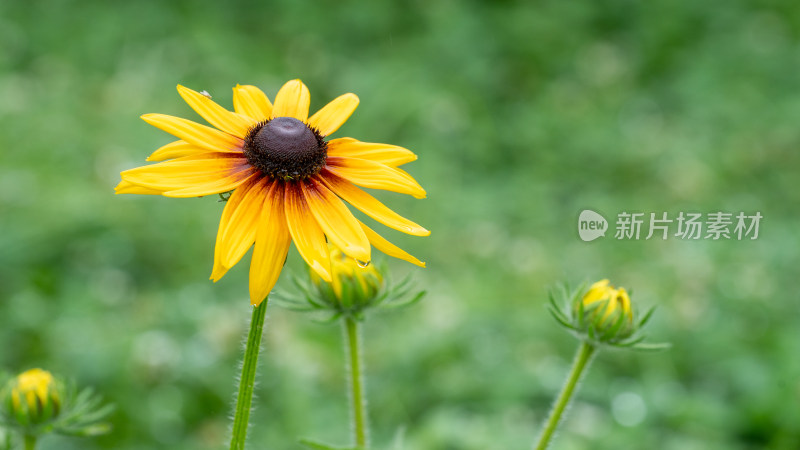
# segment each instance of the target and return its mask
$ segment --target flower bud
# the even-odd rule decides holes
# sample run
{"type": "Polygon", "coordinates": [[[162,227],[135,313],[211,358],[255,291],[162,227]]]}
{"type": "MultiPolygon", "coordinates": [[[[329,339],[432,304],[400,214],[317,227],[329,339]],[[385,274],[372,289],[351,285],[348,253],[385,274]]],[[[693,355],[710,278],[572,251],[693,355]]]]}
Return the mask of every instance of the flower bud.
{"type": "Polygon", "coordinates": [[[345,255],[340,249],[329,245],[332,277],[332,283],[327,283],[318,276],[315,271],[311,271],[312,282],[316,285],[326,302],[333,306],[341,312],[354,311],[358,312],[367,307],[379,294],[383,286],[383,278],[380,272],[372,265],[368,263],[362,263],[345,255]]]}
{"type": "Polygon", "coordinates": [[[60,383],[54,378],[50,372],[36,368],[24,372],[8,382],[3,393],[3,404],[9,417],[14,419],[20,426],[29,426],[41,424],[57,417],[61,409],[61,392],[60,383]]]}
{"type": "Polygon", "coordinates": [[[583,309],[584,319],[600,333],[605,333],[617,328],[615,337],[627,337],[633,330],[633,315],[630,299],[625,289],[611,286],[608,279],[604,279],[593,284],[583,296],[578,306],[583,309]]]}
{"type": "Polygon", "coordinates": [[[553,291],[550,296],[550,311],[556,321],[579,339],[593,346],[608,346],[646,351],[662,350],[669,347],[669,343],[645,343],[642,330],[652,315],[654,308],[650,308],[647,312],[640,316],[635,313],[631,300],[626,289],[612,286],[606,278],[593,284],[587,289],[583,287],[576,290],[570,290],[565,286],[559,291],[553,291]]]}
{"type": "Polygon", "coordinates": [[[379,264],[363,263],[348,256],[338,248],[329,244],[329,253],[331,273],[331,281],[327,282],[318,275],[316,271],[310,269],[310,278],[294,278],[295,292],[279,291],[274,299],[283,307],[299,312],[322,313],[324,322],[332,322],[340,318],[353,318],[363,321],[367,312],[379,309],[396,309],[413,305],[423,298],[426,292],[415,289],[411,276],[406,276],[403,280],[396,281],[391,278],[386,265],[379,264]]]}

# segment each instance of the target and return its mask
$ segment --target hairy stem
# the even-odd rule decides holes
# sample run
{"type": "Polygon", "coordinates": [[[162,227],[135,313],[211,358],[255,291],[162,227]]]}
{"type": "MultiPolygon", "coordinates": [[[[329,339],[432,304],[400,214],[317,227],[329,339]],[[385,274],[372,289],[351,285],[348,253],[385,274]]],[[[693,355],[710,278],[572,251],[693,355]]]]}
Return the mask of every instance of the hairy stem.
{"type": "Polygon", "coordinates": [[[246,345],[236,404],[230,450],[243,450],[245,445],[255,381],[259,353],[268,301],[266,298],[260,305],[253,308],[250,328],[246,345]]]}
{"type": "Polygon", "coordinates": [[[350,395],[350,405],[353,436],[356,447],[360,449],[366,449],[369,445],[369,432],[367,422],[367,403],[365,395],[365,385],[362,354],[362,333],[360,321],[348,316],[343,319],[345,335],[345,348],[348,367],[350,395]]]}
{"type": "Polygon", "coordinates": [[[565,384],[551,410],[548,419],[536,445],[534,450],[546,450],[558,426],[564,415],[564,412],[569,404],[576,388],[591,362],[596,350],[594,346],[585,342],[582,342],[575,356],[571,370],[565,384]]]}

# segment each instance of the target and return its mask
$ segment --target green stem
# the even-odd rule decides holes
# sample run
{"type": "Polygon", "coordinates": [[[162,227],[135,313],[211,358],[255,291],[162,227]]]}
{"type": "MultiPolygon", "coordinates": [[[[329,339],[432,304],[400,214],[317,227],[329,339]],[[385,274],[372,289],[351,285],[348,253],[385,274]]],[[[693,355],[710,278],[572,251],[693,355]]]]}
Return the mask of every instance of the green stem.
{"type": "Polygon", "coordinates": [[[243,361],[235,412],[230,450],[243,450],[245,445],[255,381],[257,365],[268,299],[266,299],[258,306],[254,307],[243,361]]]}
{"type": "Polygon", "coordinates": [[[367,404],[364,390],[365,386],[362,356],[362,346],[361,325],[359,321],[347,315],[343,321],[346,340],[345,344],[348,367],[350,394],[350,403],[353,437],[356,447],[360,449],[367,449],[369,444],[369,436],[367,422],[367,404]]]}
{"type": "Polygon", "coordinates": [[[37,439],[36,436],[26,434],[24,437],[24,449],[27,450],[34,450],[36,446],[37,439]]]}
{"type": "Polygon", "coordinates": [[[548,446],[552,437],[560,422],[578,384],[581,378],[591,362],[592,358],[596,352],[596,348],[590,344],[582,342],[575,356],[570,373],[564,386],[551,410],[550,414],[536,446],[534,450],[545,450],[548,446]]]}

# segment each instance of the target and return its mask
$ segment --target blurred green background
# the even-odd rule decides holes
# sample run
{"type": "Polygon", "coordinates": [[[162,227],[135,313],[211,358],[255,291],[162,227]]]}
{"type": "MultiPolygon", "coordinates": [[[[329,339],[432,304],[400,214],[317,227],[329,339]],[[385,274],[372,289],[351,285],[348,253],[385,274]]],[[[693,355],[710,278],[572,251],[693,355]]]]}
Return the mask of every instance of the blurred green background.
{"type": "MultiPolygon", "coordinates": [[[[798,221],[800,217],[800,4],[792,0],[547,2],[305,2],[103,2],[6,0],[0,3],[0,368],[15,373],[36,365],[92,385],[117,406],[112,434],[96,439],[46,438],[43,449],[212,449],[226,446],[234,383],[249,315],[245,263],[214,285],[208,279],[221,205],[213,198],[185,200],[112,194],[121,170],[141,165],[148,153],[172,139],[137,118],[149,111],[197,118],[174,91],[177,83],[208,92],[228,108],[235,83],[259,85],[271,98],[284,81],[300,77],[311,88],[313,111],[343,92],[357,92],[362,105],[337,135],[406,146],[421,157],[406,168],[429,190],[426,201],[379,193],[389,206],[433,230],[429,238],[412,238],[381,228],[386,236],[429,263],[425,270],[391,260],[397,274],[412,273],[430,295],[417,307],[372,317],[365,328],[374,447],[386,448],[397,433],[405,434],[405,449],[470,450],[529,448],[567,371],[576,342],[549,317],[544,306],[549,286],[606,278],[632,289],[638,306],[659,306],[648,332],[653,340],[673,342],[672,350],[658,354],[600,353],[555,443],[553,449],[800,449],[800,333],[798,329],[798,221]],[[615,240],[611,235],[588,244],[577,237],[577,216],[583,208],[594,208],[612,221],[619,212],[760,212],[763,216],[758,240],[615,240]]],[[[273,306],[270,310],[249,448],[293,449],[298,437],[349,442],[340,329],[273,306]]],[[[299,256],[292,249],[288,270],[303,274],[299,256]]]]}

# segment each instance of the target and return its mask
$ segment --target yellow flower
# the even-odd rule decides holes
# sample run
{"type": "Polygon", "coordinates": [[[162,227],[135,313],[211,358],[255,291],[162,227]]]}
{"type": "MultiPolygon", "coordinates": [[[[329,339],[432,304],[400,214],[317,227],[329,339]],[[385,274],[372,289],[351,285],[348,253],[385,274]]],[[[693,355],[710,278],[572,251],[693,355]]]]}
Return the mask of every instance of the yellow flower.
{"type": "Polygon", "coordinates": [[[626,290],[623,288],[616,288],[610,285],[609,279],[604,279],[593,284],[585,294],[582,299],[583,308],[588,312],[590,322],[592,322],[600,329],[614,325],[621,315],[625,316],[624,322],[633,323],[633,313],[631,307],[631,302],[626,290]]]}
{"type": "Polygon", "coordinates": [[[61,400],[55,379],[50,372],[36,368],[22,373],[10,382],[10,406],[15,416],[21,414],[29,419],[31,423],[36,423],[43,419],[47,419],[58,414],[61,404],[61,400]]]}
{"type": "Polygon", "coordinates": [[[142,115],[145,121],[179,138],[155,151],[147,160],[163,162],[122,172],[116,193],[155,194],[180,198],[210,195],[233,191],[223,211],[216,242],[212,280],[217,281],[254,245],[250,268],[250,298],[252,304],[260,304],[276,283],[292,240],[307,264],[324,280],[333,282],[327,242],[331,242],[351,258],[366,262],[371,261],[371,245],[387,254],[424,267],[424,263],[389,242],[354,217],[342,199],[380,223],[411,235],[426,236],[431,233],[419,225],[400,216],[357,186],[409,194],[417,198],[426,197],[424,189],[399,166],[418,159],[412,151],[392,145],[362,142],[351,138],[328,139],[351,115],[359,103],[358,97],[350,93],[339,96],[309,118],[309,90],[300,80],[291,80],[280,89],[273,105],[262,91],[252,85],[233,87],[234,112],[230,112],[202,94],[179,85],[178,92],[188,104],[214,128],[176,117],[159,114],[142,115]]]}

